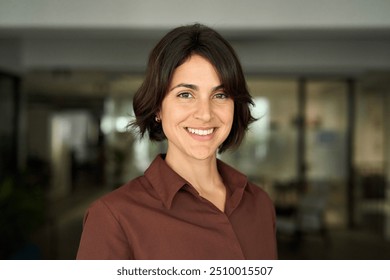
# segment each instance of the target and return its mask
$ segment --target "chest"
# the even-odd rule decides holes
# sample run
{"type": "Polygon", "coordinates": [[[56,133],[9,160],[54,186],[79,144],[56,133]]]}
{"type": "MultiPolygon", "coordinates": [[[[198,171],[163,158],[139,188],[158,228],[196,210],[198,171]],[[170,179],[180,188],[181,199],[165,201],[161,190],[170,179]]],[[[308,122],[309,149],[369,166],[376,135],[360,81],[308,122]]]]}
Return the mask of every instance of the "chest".
{"type": "Polygon", "coordinates": [[[241,206],[228,216],[213,204],[205,199],[186,195],[175,200],[170,209],[162,207],[146,205],[140,205],[121,218],[121,223],[134,255],[136,259],[236,259],[259,258],[263,251],[262,246],[265,234],[264,229],[268,228],[263,226],[256,212],[251,213],[241,206]]]}

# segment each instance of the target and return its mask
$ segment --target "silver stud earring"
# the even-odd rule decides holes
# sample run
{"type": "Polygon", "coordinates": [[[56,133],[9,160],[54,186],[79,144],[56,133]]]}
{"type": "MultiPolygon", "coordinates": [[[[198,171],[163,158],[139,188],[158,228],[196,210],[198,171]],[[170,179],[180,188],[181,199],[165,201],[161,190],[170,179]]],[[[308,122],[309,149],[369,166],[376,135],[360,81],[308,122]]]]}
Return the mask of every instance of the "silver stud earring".
{"type": "Polygon", "coordinates": [[[157,116],[155,116],[155,121],[158,123],[162,122],[161,121],[161,119],[157,116]]]}

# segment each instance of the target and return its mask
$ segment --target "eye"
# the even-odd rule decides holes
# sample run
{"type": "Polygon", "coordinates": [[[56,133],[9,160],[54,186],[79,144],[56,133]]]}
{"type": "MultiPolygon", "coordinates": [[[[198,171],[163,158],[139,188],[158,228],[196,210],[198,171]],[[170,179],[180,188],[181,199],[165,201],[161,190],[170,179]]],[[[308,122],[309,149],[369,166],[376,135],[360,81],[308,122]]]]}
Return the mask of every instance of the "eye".
{"type": "Polygon", "coordinates": [[[228,94],[222,92],[220,93],[216,93],[214,96],[214,98],[219,99],[225,99],[229,98],[228,94]]]}
{"type": "Polygon", "coordinates": [[[189,92],[182,92],[177,95],[179,98],[188,99],[193,98],[193,95],[189,92]]]}

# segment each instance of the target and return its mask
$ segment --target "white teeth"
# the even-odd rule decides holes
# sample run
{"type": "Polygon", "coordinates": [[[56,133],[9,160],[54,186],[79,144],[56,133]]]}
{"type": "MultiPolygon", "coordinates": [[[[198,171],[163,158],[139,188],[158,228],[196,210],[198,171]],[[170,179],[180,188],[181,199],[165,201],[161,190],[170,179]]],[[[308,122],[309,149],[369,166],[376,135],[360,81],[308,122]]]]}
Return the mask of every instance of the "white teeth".
{"type": "Polygon", "coordinates": [[[212,128],[213,129],[203,130],[199,129],[187,128],[187,129],[190,133],[202,136],[208,135],[212,133],[213,133],[214,129],[212,128]]]}

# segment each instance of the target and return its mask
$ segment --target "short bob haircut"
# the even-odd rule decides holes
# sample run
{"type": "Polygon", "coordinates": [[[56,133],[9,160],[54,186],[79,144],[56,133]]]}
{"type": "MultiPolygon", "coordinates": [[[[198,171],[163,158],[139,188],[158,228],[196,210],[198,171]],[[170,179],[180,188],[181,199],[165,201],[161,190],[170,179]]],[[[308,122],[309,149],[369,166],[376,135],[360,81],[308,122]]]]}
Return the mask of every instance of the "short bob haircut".
{"type": "Polygon", "coordinates": [[[156,121],[155,118],[161,107],[164,98],[167,92],[175,69],[182,64],[194,54],[199,55],[206,59],[214,66],[226,93],[234,102],[234,115],[232,128],[227,138],[218,149],[220,153],[231,148],[238,147],[242,141],[250,123],[256,119],[251,115],[249,106],[254,104],[248,91],[242,68],[235,52],[229,43],[218,33],[214,30],[206,26],[198,24],[184,26],[178,27],[169,32],[159,41],[150,54],[145,79],[143,83],[135,94],[133,101],[133,107],[135,115],[135,120],[129,125],[133,127],[138,127],[142,138],[147,131],[149,136],[150,140],[159,141],[166,139],[161,123],[156,121]]]}

